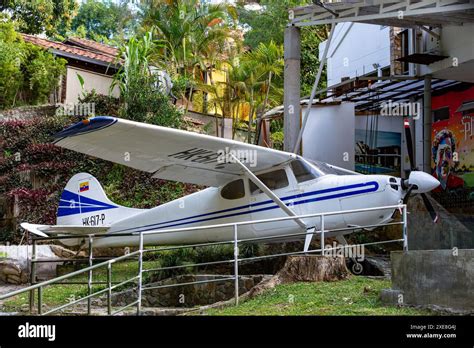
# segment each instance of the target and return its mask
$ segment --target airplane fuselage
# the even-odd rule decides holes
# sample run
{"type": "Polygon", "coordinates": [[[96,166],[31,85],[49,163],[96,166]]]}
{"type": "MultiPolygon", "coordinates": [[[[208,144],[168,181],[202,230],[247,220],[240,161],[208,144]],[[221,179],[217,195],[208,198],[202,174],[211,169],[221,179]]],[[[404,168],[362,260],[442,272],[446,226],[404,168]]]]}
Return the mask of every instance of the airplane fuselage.
{"type": "MultiPolygon", "coordinates": [[[[134,232],[144,232],[221,224],[277,218],[288,216],[275,202],[257,188],[245,175],[219,188],[211,187],[115,222],[106,234],[134,232]]],[[[337,175],[322,173],[317,167],[305,162],[306,165],[312,166],[313,176],[301,174],[301,170],[289,164],[282,165],[257,175],[286,205],[298,215],[395,205],[400,203],[403,195],[396,178],[384,175],[337,175]]],[[[232,227],[217,228],[166,233],[162,232],[144,235],[144,243],[148,245],[164,245],[189,244],[233,240],[234,232],[232,227]]],[[[388,221],[393,214],[394,210],[378,210],[374,211],[326,216],[324,224],[325,230],[346,228],[352,226],[374,225],[388,221]]],[[[302,232],[302,228],[293,220],[238,226],[238,239],[265,237],[302,232]]],[[[114,238],[102,238],[94,242],[95,247],[134,245],[138,244],[138,238],[133,236],[122,236],[114,238]]],[[[303,220],[308,227],[320,228],[320,216],[303,220]]],[[[325,234],[327,237],[352,233],[352,229],[325,234]]]]}

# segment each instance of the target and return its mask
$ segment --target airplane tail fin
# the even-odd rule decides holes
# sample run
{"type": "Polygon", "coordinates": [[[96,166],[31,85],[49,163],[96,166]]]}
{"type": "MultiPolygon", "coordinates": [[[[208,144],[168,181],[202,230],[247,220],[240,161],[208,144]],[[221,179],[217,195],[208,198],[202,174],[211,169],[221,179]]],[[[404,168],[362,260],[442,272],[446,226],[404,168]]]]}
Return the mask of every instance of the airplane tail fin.
{"type": "Polygon", "coordinates": [[[109,200],[97,179],[90,174],[86,173],[80,173],[73,176],[68,182],[61,196],[57,214],[57,225],[94,226],[109,226],[118,221],[139,213],[144,210],[124,207],[116,204],[109,200]]]}

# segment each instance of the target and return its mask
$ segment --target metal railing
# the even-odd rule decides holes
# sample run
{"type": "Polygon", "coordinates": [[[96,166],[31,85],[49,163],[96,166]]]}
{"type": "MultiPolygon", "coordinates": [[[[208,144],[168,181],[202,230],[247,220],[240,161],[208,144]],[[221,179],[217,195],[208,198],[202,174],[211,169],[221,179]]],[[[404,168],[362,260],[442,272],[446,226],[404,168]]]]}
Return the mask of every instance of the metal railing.
{"type": "MultiPolygon", "coordinates": [[[[342,247],[328,247],[324,245],[324,240],[327,233],[394,225],[402,225],[402,238],[398,239],[359,244],[357,246],[375,245],[398,242],[403,242],[403,250],[408,251],[407,226],[407,208],[405,204],[398,205],[311,214],[268,219],[183,228],[156,230],[152,231],[81,236],[88,238],[89,244],[88,258],[79,260],[88,263],[88,267],[48,280],[36,283],[36,264],[42,262],[59,262],[65,260],[59,259],[37,259],[36,254],[36,241],[74,239],[80,238],[76,236],[44,237],[36,238],[33,242],[31,276],[32,285],[0,296],[0,301],[25,293],[29,293],[29,313],[34,315],[34,307],[35,291],[37,291],[37,315],[50,315],[87,300],[87,315],[92,313],[92,298],[105,294],[107,298],[107,315],[115,315],[135,305],[137,315],[141,314],[142,295],[143,291],[155,289],[215,282],[234,281],[234,292],[235,304],[238,305],[239,299],[239,262],[259,260],[299,254],[329,253],[342,247]],[[227,244],[233,245],[233,259],[147,269],[143,269],[143,257],[145,253],[161,253],[166,251],[190,248],[206,247],[227,244]],[[143,286],[143,273],[149,273],[184,268],[190,268],[233,263],[233,276],[217,279],[210,279],[190,282],[153,286],[143,286]],[[227,227],[233,229],[233,239],[226,241],[199,243],[187,245],[148,249],[144,249],[144,236],[153,234],[178,233],[189,231],[206,230],[227,227]],[[288,237],[302,239],[309,234],[320,235],[320,248],[306,251],[281,253],[266,255],[239,258],[239,243],[274,241],[281,239],[287,241],[288,237]],[[239,239],[238,232],[239,226],[260,224],[299,219],[314,218],[320,218],[320,229],[306,232],[274,235],[262,237],[239,239]],[[399,209],[401,213],[401,221],[372,225],[356,226],[334,229],[325,229],[325,218],[328,216],[367,212],[379,210],[394,210],[399,209]],[[139,250],[95,264],[93,256],[93,244],[95,240],[105,238],[113,238],[119,236],[137,236],[139,240],[139,250]],[[48,286],[60,284],[87,284],[88,293],[87,295],[43,312],[43,289],[48,286]],[[112,282],[112,264],[132,258],[138,258],[138,270],[137,275],[119,282],[112,282]],[[129,283],[136,283],[137,299],[118,309],[112,310],[112,291],[129,283]],[[107,268],[107,282],[93,282],[93,271],[100,268],[107,268]],[[87,282],[63,282],[67,280],[84,274],[88,276],[87,282]],[[108,285],[97,291],[93,292],[93,285],[108,285]]],[[[347,245],[342,248],[354,247],[356,245],[347,245]]]]}

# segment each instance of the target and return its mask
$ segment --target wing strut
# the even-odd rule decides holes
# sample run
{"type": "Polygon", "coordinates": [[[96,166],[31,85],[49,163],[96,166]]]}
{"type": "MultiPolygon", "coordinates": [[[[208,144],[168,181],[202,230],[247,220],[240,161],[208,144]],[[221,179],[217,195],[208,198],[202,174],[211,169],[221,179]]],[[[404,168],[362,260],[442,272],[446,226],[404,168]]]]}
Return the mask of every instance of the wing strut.
{"type": "MultiPolygon", "coordinates": [[[[248,178],[272,200],[286,213],[290,216],[297,216],[297,214],[291,209],[277,196],[251,171],[234,155],[231,153],[227,153],[235,162],[241,166],[245,173],[248,178]]],[[[305,223],[299,218],[293,220],[303,229],[306,231],[307,227],[305,223]]]]}

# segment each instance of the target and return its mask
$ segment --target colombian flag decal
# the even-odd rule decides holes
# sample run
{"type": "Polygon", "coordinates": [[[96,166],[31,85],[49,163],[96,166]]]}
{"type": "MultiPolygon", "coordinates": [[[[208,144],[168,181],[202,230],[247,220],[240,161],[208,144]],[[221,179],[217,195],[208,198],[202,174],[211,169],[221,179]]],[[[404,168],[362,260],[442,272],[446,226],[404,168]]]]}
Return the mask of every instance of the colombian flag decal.
{"type": "Polygon", "coordinates": [[[89,182],[87,181],[88,182],[84,182],[80,183],[80,188],[79,186],[80,192],[84,192],[89,190],[89,182]]]}

